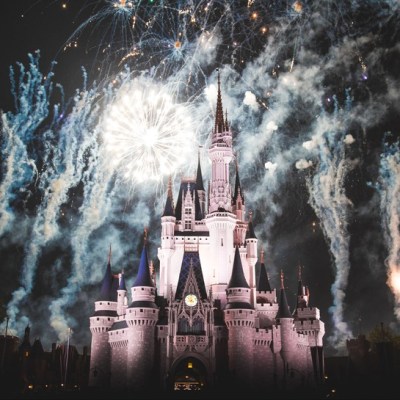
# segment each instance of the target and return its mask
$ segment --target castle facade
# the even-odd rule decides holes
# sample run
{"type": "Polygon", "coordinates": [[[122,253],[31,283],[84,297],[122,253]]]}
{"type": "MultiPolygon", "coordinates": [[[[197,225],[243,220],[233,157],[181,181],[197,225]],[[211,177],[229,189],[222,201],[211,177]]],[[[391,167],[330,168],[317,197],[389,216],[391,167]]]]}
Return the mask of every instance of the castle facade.
{"type": "Polygon", "coordinates": [[[299,273],[296,307],[292,313],[289,308],[282,273],[279,293],[270,286],[262,251],[259,258],[258,243],[251,218],[247,218],[245,197],[240,182],[237,164],[235,182],[231,187],[230,165],[234,159],[231,130],[223,111],[219,76],[218,93],[214,127],[208,152],[211,163],[211,172],[207,192],[204,187],[199,158],[196,177],[182,179],[176,203],[174,203],[171,179],[161,222],[161,244],[157,251],[160,264],[159,278],[156,283],[154,269],[149,259],[146,240],[142,251],[137,275],[129,297],[123,273],[113,275],[109,259],[94,313],[90,318],[90,329],[92,334],[89,385],[100,387],[109,386],[123,389],[142,390],[156,386],[164,390],[202,390],[234,382],[237,387],[269,388],[312,387],[323,378],[323,346],[324,324],[320,319],[319,308],[309,307],[309,293],[299,273]]]}

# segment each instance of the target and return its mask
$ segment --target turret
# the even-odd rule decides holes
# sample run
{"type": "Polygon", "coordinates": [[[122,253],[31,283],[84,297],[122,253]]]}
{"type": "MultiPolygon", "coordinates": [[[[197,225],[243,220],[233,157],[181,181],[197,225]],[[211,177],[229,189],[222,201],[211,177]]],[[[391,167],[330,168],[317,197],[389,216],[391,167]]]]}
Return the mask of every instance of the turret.
{"type": "Polygon", "coordinates": [[[161,246],[158,251],[158,256],[160,260],[160,265],[164,266],[160,270],[160,274],[159,291],[160,295],[167,296],[168,276],[167,271],[170,270],[171,256],[173,254],[175,247],[175,233],[176,217],[172,189],[172,180],[170,176],[168,181],[167,198],[163,214],[161,218],[161,246]]]}
{"type": "Polygon", "coordinates": [[[257,282],[256,291],[256,302],[261,304],[264,303],[277,303],[276,294],[276,289],[271,288],[264,260],[264,252],[262,249],[261,253],[260,268],[257,282]]]}
{"type": "Polygon", "coordinates": [[[147,235],[145,232],[145,242],[142,251],[137,275],[136,279],[131,289],[132,293],[132,302],[126,311],[126,320],[128,327],[127,371],[127,383],[135,390],[140,390],[147,386],[151,377],[154,359],[154,344],[155,326],[158,319],[158,308],[155,302],[155,288],[150,273],[147,250],[147,235]]]}
{"type": "Polygon", "coordinates": [[[127,293],[125,281],[124,272],[122,271],[119,275],[119,284],[117,292],[117,314],[120,316],[125,314],[127,306],[127,297],[126,295],[127,293]]]}
{"type": "Polygon", "coordinates": [[[200,152],[199,150],[198,157],[198,163],[196,177],[196,186],[197,194],[199,198],[200,208],[201,212],[201,216],[203,219],[205,215],[207,210],[206,209],[206,192],[204,188],[203,180],[200,161],[200,152]]]}
{"type": "Polygon", "coordinates": [[[255,313],[254,309],[250,303],[250,288],[244,276],[242,264],[238,247],[236,246],[231,278],[227,287],[227,304],[224,310],[224,317],[229,333],[228,347],[229,361],[229,368],[235,380],[244,384],[248,384],[251,382],[253,367],[253,337],[254,331],[255,313]]]}
{"type": "Polygon", "coordinates": [[[301,270],[301,266],[299,266],[298,269],[298,282],[297,301],[296,310],[299,308],[303,308],[308,307],[309,299],[309,291],[308,287],[303,285],[302,281],[301,270]]]}
{"type": "Polygon", "coordinates": [[[92,334],[90,368],[89,381],[89,386],[99,386],[103,387],[109,385],[110,373],[110,363],[111,349],[108,340],[108,332],[117,317],[117,297],[118,281],[111,272],[111,245],[110,248],[108,261],[105,273],[102,281],[99,298],[95,303],[95,311],[92,317],[90,317],[90,329],[92,334]]]}
{"type": "Polygon", "coordinates": [[[161,218],[161,224],[162,228],[161,237],[161,249],[174,249],[174,232],[176,219],[175,214],[175,210],[173,198],[172,187],[172,180],[169,176],[166,201],[163,214],[161,218]]]}
{"type": "Polygon", "coordinates": [[[257,251],[258,240],[255,234],[253,226],[252,217],[252,213],[250,210],[248,225],[246,235],[246,241],[245,239],[246,245],[247,255],[246,257],[248,266],[248,270],[246,275],[248,278],[249,284],[251,288],[251,303],[254,307],[256,300],[256,292],[255,269],[255,265],[257,261],[258,257],[258,249],[257,251]]]}
{"type": "Polygon", "coordinates": [[[236,216],[237,222],[235,229],[235,235],[234,242],[235,246],[244,246],[245,242],[247,228],[247,224],[244,219],[245,215],[245,205],[244,196],[241,188],[239,176],[238,164],[236,159],[236,178],[235,185],[234,194],[232,198],[232,206],[233,212],[236,216]]]}

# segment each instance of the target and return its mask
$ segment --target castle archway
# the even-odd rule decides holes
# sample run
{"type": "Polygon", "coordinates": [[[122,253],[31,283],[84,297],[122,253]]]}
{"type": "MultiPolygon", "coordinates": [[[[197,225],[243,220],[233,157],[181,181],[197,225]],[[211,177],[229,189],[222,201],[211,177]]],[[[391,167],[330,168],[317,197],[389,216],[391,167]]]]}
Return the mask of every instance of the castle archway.
{"type": "Polygon", "coordinates": [[[205,390],[208,384],[207,373],[207,369],[203,362],[196,357],[192,356],[188,356],[179,360],[170,371],[170,379],[171,385],[170,387],[172,391],[198,391],[205,390]]]}

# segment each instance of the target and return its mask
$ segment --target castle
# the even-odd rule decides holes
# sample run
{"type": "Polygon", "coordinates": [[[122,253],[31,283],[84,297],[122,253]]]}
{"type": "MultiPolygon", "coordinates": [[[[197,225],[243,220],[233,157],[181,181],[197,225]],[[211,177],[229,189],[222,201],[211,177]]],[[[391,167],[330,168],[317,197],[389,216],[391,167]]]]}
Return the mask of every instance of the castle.
{"type": "Polygon", "coordinates": [[[109,386],[122,389],[145,390],[149,387],[158,387],[164,390],[199,390],[234,383],[237,387],[268,388],[314,387],[323,377],[323,346],[324,324],[320,319],[319,308],[309,307],[309,291],[303,284],[300,271],[298,281],[297,304],[293,313],[289,308],[284,287],[284,277],[281,272],[281,285],[279,294],[270,286],[262,251],[257,277],[258,245],[251,218],[246,220],[246,201],[240,182],[237,164],[234,190],[230,184],[230,164],[234,158],[231,129],[223,112],[219,75],[215,123],[208,152],[212,164],[208,191],[204,187],[199,158],[196,177],[182,179],[176,205],[174,204],[171,178],[161,223],[161,244],[158,250],[160,268],[157,286],[153,266],[149,260],[146,240],[143,247],[136,279],[131,288],[131,301],[128,300],[124,274],[113,275],[109,259],[94,313],[90,318],[90,329],[92,334],[89,385],[96,387],[109,386]]]}

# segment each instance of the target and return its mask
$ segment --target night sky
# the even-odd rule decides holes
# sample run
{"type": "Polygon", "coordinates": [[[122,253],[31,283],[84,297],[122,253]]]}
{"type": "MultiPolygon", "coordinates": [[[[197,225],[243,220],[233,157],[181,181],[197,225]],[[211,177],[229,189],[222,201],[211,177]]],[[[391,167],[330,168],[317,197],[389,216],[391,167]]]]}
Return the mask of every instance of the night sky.
{"type": "Polygon", "coordinates": [[[40,337],[45,348],[65,340],[71,327],[71,342],[79,347],[90,344],[89,320],[112,245],[112,267],[115,274],[124,269],[129,287],[135,277],[145,226],[149,228],[151,257],[158,268],[157,250],[160,234],[160,218],[165,200],[168,175],[173,175],[175,202],[180,176],[194,174],[199,148],[205,182],[209,171],[206,150],[213,123],[216,94],[217,68],[221,75],[223,104],[234,133],[234,144],[248,215],[251,210],[259,247],[265,250],[266,265],[272,286],[279,287],[279,272],[284,271],[289,304],[294,307],[298,265],[302,266],[303,281],[310,289],[310,304],[321,309],[321,319],[325,322],[327,354],[342,354],[346,339],[368,332],[382,322],[399,334],[400,304],[400,157],[399,153],[400,107],[400,4],[399,0],[309,1],[248,0],[150,1],[17,1],[3,3],[1,13],[0,108],[3,112],[1,124],[0,197],[0,247],[2,331],[8,314],[10,332],[21,337],[26,324],[30,324],[33,337],[40,337]]]}

